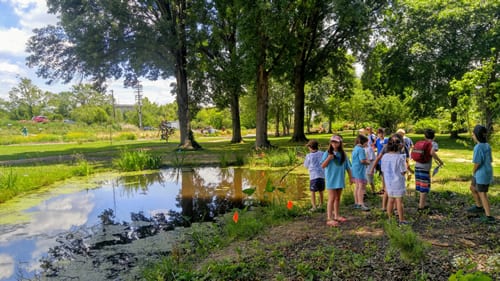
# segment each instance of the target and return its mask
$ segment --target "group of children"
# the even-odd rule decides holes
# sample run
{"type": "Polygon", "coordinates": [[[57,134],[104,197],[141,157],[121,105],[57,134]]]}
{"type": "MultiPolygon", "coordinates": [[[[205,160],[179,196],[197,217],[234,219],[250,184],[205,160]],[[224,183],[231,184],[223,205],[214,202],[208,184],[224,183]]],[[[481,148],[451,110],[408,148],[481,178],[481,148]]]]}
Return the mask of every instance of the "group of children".
{"type": "MultiPolygon", "coordinates": [[[[401,129],[389,137],[385,137],[384,128],[377,129],[377,136],[373,135],[372,128],[361,129],[355,143],[350,160],[344,150],[344,143],[342,137],[334,134],[330,139],[327,151],[320,151],[318,141],[314,140],[309,141],[307,145],[309,152],[305,157],[304,166],[309,169],[312,211],[317,208],[316,193],[319,193],[319,205],[323,205],[323,193],[326,188],[328,193],[327,210],[327,226],[337,227],[348,219],[340,215],[340,200],[342,192],[345,186],[345,174],[347,173],[351,184],[355,183],[353,208],[365,211],[371,210],[364,202],[366,191],[366,185],[370,185],[375,195],[375,187],[373,178],[375,170],[379,172],[382,179],[382,209],[386,211],[389,218],[393,217],[393,210],[397,211],[399,225],[408,223],[404,218],[404,205],[403,198],[406,192],[406,182],[413,172],[415,176],[416,190],[420,193],[418,211],[429,209],[426,205],[426,197],[430,190],[431,184],[430,172],[433,160],[438,163],[438,167],[442,166],[443,162],[436,153],[438,146],[434,141],[435,133],[430,129],[425,130],[425,136],[424,145],[428,144],[429,155],[424,162],[420,161],[415,162],[415,172],[411,168],[409,160],[416,152],[412,152],[413,142],[405,136],[405,132],[401,129]]],[[[476,143],[473,155],[473,175],[471,189],[475,205],[467,210],[474,213],[484,213],[483,222],[494,222],[495,218],[491,216],[489,202],[487,197],[488,187],[493,181],[491,148],[486,140],[487,132],[485,127],[478,125],[473,130],[473,138],[476,143]]]]}

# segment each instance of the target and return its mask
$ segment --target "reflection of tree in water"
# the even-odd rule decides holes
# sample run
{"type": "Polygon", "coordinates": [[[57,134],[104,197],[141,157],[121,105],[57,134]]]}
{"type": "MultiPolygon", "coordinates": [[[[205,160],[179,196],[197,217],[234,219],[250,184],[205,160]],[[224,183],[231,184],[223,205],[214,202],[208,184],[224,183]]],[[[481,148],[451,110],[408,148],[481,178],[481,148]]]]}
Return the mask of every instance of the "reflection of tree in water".
{"type": "Polygon", "coordinates": [[[242,183],[242,169],[223,169],[216,168],[211,169],[202,169],[209,174],[200,174],[202,170],[198,169],[193,169],[189,172],[185,171],[181,174],[182,182],[182,188],[180,194],[177,199],[178,206],[182,208],[182,215],[189,218],[192,222],[199,221],[211,221],[220,214],[223,214],[234,208],[243,208],[242,183]]]}
{"type": "Polygon", "coordinates": [[[136,175],[128,175],[120,177],[116,180],[116,186],[124,186],[123,191],[125,194],[132,195],[139,191],[142,193],[147,193],[148,187],[154,184],[163,184],[165,181],[164,177],[162,173],[156,172],[157,173],[152,173],[136,175]]]}

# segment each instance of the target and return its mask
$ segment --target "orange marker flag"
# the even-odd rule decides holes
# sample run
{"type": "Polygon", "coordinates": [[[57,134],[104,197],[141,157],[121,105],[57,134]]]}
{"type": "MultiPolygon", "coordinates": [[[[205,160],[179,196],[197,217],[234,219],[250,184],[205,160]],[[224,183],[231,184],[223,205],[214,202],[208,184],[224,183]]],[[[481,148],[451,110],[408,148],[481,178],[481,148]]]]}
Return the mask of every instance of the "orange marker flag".
{"type": "Polygon", "coordinates": [[[236,211],[233,216],[233,219],[234,223],[237,223],[239,218],[239,215],[237,211],[236,211]]]}
{"type": "Polygon", "coordinates": [[[287,206],[287,207],[290,211],[293,207],[293,202],[292,201],[288,201],[287,206]]]}

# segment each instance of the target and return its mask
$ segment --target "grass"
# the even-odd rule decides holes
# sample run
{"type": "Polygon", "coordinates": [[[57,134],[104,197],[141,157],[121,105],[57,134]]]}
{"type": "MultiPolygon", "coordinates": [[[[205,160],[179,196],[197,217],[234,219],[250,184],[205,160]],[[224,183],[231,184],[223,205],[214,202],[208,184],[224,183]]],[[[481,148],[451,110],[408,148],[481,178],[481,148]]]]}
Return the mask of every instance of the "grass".
{"type": "MultiPolygon", "coordinates": [[[[283,249],[300,247],[287,238],[280,243],[269,244],[257,242],[251,247],[254,255],[251,259],[245,252],[251,249],[245,246],[236,247],[235,256],[204,261],[211,253],[252,239],[271,227],[290,222],[300,216],[308,216],[304,211],[309,209],[308,197],[295,203],[292,209],[285,208],[287,202],[280,199],[280,186],[267,185],[265,192],[270,194],[270,204],[253,212],[238,209],[239,222],[235,223],[232,217],[234,211],[222,218],[220,224],[207,228],[193,229],[189,239],[161,261],[144,270],[145,280],[258,280],[260,271],[268,271],[269,265],[267,256],[271,255],[276,263],[272,265],[276,280],[288,280],[293,275],[295,280],[319,280],[327,278],[339,271],[346,276],[368,263],[367,257],[379,249],[377,237],[367,241],[364,250],[340,248],[326,245],[312,252],[297,251],[301,256],[287,252],[283,249]],[[314,264],[325,265],[318,269],[314,264]],[[290,272],[292,267],[297,272],[290,272]]],[[[227,138],[200,137],[196,139],[204,149],[200,151],[176,151],[177,144],[148,140],[99,141],[88,143],[34,144],[0,146],[0,161],[22,159],[79,155],[79,160],[68,165],[36,162],[5,166],[0,168],[0,203],[8,199],[77,175],[82,176],[113,168],[110,163],[105,164],[88,160],[94,157],[117,159],[135,151],[154,151],[155,155],[161,155],[163,165],[170,166],[197,165],[207,163],[229,165],[233,162],[245,163],[247,168],[267,169],[271,172],[296,165],[290,172],[307,176],[307,170],[301,166],[306,151],[303,143],[291,143],[288,137],[269,138],[278,149],[254,152],[252,138],[240,144],[231,144],[227,138]]],[[[428,201],[432,208],[448,213],[457,206],[449,205],[450,198],[459,197],[467,204],[473,203],[469,190],[473,142],[467,136],[457,141],[440,135],[436,138],[440,148],[438,154],[445,164],[434,179],[431,192],[428,201]]],[[[403,249],[409,263],[417,263],[426,254],[424,244],[411,232],[401,232],[397,229],[388,229],[394,249],[403,249]]],[[[497,135],[492,142],[495,175],[500,175],[500,147],[497,135]]],[[[495,176],[495,185],[490,188],[489,197],[495,214],[500,202],[498,189],[499,177],[495,176]]],[[[343,194],[342,206],[352,205],[352,186],[348,186],[343,194]]],[[[384,213],[374,210],[370,214],[378,227],[383,228],[384,213]]],[[[346,150],[350,155],[354,142],[354,136],[350,133],[343,134],[346,150]]],[[[319,140],[321,150],[326,150],[330,134],[308,136],[319,140]]],[[[335,242],[343,237],[339,230],[331,230],[328,238],[335,242]]],[[[425,272],[412,274],[412,280],[425,280],[425,272]]],[[[414,204],[417,198],[411,193],[404,200],[414,204]]],[[[409,135],[414,142],[423,136],[409,135]]],[[[371,200],[372,208],[379,202],[371,200]]],[[[140,161],[132,157],[131,164],[140,161]]],[[[450,218],[442,217],[443,223],[450,218]]],[[[395,256],[386,256],[392,260],[395,256]]]]}

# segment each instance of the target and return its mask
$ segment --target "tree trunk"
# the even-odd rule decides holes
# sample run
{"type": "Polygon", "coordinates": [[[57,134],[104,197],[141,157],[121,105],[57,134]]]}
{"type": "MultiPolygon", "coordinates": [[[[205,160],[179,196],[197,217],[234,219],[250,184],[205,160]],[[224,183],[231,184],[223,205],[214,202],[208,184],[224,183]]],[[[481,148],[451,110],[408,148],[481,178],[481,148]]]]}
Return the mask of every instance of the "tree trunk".
{"type": "Polygon", "coordinates": [[[294,89],[295,93],[294,104],[294,132],[291,140],[294,142],[304,142],[308,140],[304,133],[305,101],[305,93],[304,89],[305,83],[305,79],[304,70],[302,64],[295,68],[294,73],[294,89]]]}
{"type": "Polygon", "coordinates": [[[258,67],[257,74],[257,89],[256,94],[257,94],[256,129],[256,135],[255,148],[258,149],[264,148],[269,148],[271,145],[268,139],[267,125],[268,117],[268,105],[269,95],[268,88],[269,76],[269,72],[265,70],[265,66],[262,62],[258,67]]]}
{"type": "Polygon", "coordinates": [[[231,97],[231,106],[232,128],[232,138],[231,143],[238,143],[242,142],[241,129],[240,113],[239,102],[239,96],[237,93],[233,93],[231,97]]]}
{"type": "Polygon", "coordinates": [[[279,128],[280,124],[280,112],[279,105],[276,110],[276,114],[275,119],[276,117],[275,124],[275,136],[278,137],[280,136],[279,128]]]}
{"type": "MultiPolygon", "coordinates": [[[[450,131],[450,137],[453,139],[458,139],[459,137],[458,130],[452,128],[450,131]]],[[[450,105],[452,109],[456,108],[457,104],[458,106],[458,102],[457,98],[452,96],[451,98],[450,96],[450,105]]],[[[453,110],[451,112],[451,122],[452,124],[456,124],[458,119],[457,113],[453,110]]]]}

